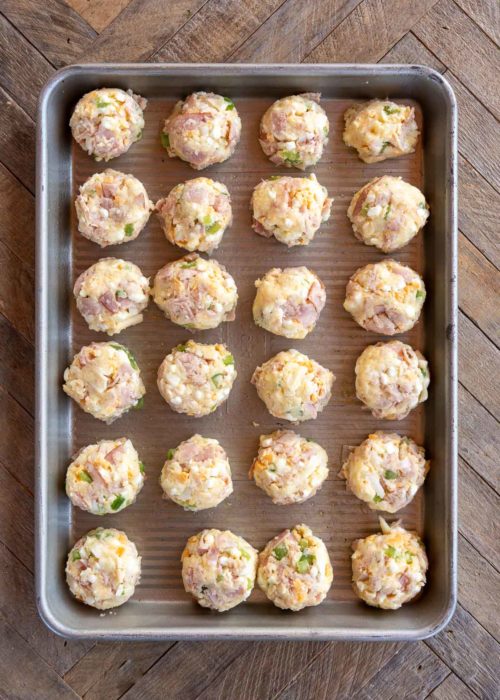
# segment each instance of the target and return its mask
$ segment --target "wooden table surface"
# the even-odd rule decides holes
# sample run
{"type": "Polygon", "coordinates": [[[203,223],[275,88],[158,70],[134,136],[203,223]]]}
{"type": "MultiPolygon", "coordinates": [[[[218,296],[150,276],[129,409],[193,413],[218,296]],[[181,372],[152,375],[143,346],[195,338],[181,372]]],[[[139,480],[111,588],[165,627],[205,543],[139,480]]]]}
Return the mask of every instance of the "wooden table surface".
{"type": "Polygon", "coordinates": [[[66,0],[2,0],[0,7],[0,309],[1,340],[0,395],[2,403],[0,438],[0,698],[145,698],[303,699],[336,698],[499,698],[499,642],[500,538],[498,524],[499,483],[497,419],[500,413],[497,346],[500,339],[499,309],[498,236],[500,177],[500,143],[497,122],[500,112],[499,0],[66,0]],[[455,616],[446,629],[426,642],[373,644],[331,643],[95,643],[64,641],[46,630],[35,609],[33,576],[34,288],[35,119],[38,91],[55,70],[69,63],[94,61],[371,62],[428,64],[444,74],[455,90],[459,108],[460,213],[459,218],[460,323],[459,602],[455,616]]]}

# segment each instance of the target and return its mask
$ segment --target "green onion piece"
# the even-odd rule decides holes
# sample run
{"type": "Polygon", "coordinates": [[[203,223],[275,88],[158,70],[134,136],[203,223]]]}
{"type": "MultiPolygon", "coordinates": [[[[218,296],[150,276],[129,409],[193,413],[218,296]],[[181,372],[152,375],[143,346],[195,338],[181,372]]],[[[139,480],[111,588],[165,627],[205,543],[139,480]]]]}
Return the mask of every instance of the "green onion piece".
{"type": "Polygon", "coordinates": [[[420,370],[423,376],[426,377],[428,376],[428,373],[426,368],[422,367],[420,367],[420,370]]]}
{"type": "Polygon", "coordinates": [[[128,358],[133,369],[139,369],[138,366],[136,359],[132,352],[126,347],[120,344],[116,343],[110,343],[110,345],[114,348],[118,350],[121,350],[125,352],[128,358]]]}
{"type": "Polygon", "coordinates": [[[232,354],[227,354],[223,361],[224,366],[225,365],[234,365],[234,358],[232,354]]]}
{"type": "Polygon", "coordinates": [[[169,449],[167,453],[167,459],[169,460],[173,459],[175,453],[175,449],[169,449]]]}
{"type": "Polygon", "coordinates": [[[240,552],[243,558],[249,560],[251,559],[251,555],[245,550],[240,548],[240,552]]]}
{"type": "Polygon", "coordinates": [[[166,132],[162,132],[160,137],[162,146],[166,151],[170,146],[169,136],[166,132]]]}
{"type": "Polygon", "coordinates": [[[279,561],[285,557],[287,555],[288,551],[286,546],[282,545],[279,545],[273,549],[273,553],[276,559],[279,561]]]}
{"type": "Polygon", "coordinates": [[[105,101],[98,97],[96,100],[95,105],[96,103],[97,108],[103,108],[110,105],[110,102],[105,101]]]}
{"type": "Polygon", "coordinates": [[[311,566],[315,560],[315,556],[311,554],[303,554],[297,563],[296,569],[298,573],[304,574],[308,572],[311,566]]]}
{"type": "Polygon", "coordinates": [[[307,548],[309,544],[307,540],[303,538],[299,540],[299,546],[302,551],[307,548]]]}
{"type": "Polygon", "coordinates": [[[218,388],[219,386],[219,378],[225,376],[223,373],[217,373],[211,377],[211,380],[215,387],[218,388]]]}
{"type": "Polygon", "coordinates": [[[391,210],[391,205],[387,205],[386,211],[384,215],[384,220],[387,220],[389,214],[391,210]]]}
{"type": "Polygon", "coordinates": [[[224,579],[222,578],[224,578],[222,574],[218,574],[216,578],[216,582],[219,583],[224,579]]]}
{"type": "Polygon", "coordinates": [[[417,290],[416,295],[416,299],[423,298],[425,297],[425,292],[421,290],[417,290]]]}
{"type": "Polygon", "coordinates": [[[391,470],[385,470],[384,475],[386,479],[390,479],[390,480],[398,478],[398,474],[391,470]]]}
{"type": "Polygon", "coordinates": [[[140,140],[142,138],[143,134],[143,130],[142,130],[138,133],[137,138],[137,140],[140,140]]]}
{"type": "Polygon", "coordinates": [[[81,560],[81,554],[79,550],[74,550],[72,551],[71,560],[74,562],[80,560],[81,560]]]}
{"type": "Polygon", "coordinates": [[[181,352],[185,352],[187,347],[187,344],[178,344],[180,345],[176,346],[176,350],[180,351],[181,352]]]}
{"type": "Polygon", "coordinates": [[[111,508],[113,511],[117,511],[123,504],[125,501],[125,499],[120,493],[113,501],[111,504],[111,508]]]}
{"type": "Polygon", "coordinates": [[[282,176],[280,175],[273,175],[268,178],[268,179],[273,181],[281,179],[282,176]]]}
{"type": "Polygon", "coordinates": [[[270,463],[269,467],[267,467],[267,470],[273,473],[277,471],[276,466],[274,463],[270,463]]]}
{"type": "Polygon", "coordinates": [[[247,590],[251,590],[253,587],[253,583],[252,579],[248,578],[247,581],[247,590]]]}
{"type": "Polygon", "coordinates": [[[212,235],[218,232],[221,228],[221,224],[218,222],[214,222],[214,223],[206,228],[206,233],[210,235],[212,235]]]}
{"type": "Polygon", "coordinates": [[[382,154],[389,145],[391,145],[392,144],[388,141],[384,141],[381,149],[379,153],[382,154]]]}
{"type": "Polygon", "coordinates": [[[377,503],[381,502],[383,500],[379,495],[375,495],[373,499],[374,502],[377,503]]]}
{"type": "Polygon", "coordinates": [[[145,466],[143,462],[141,461],[139,461],[139,467],[141,474],[145,475],[145,466]]]}
{"type": "Polygon", "coordinates": [[[188,269],[196,267],[197,262],[197,258],[196,260],[192,261],[191,262],[182,264],[181,267],[183,269],[188,269]]]}
{"type": "Polygon", "coordinates": [[[141,397],[136,403],[133,407],[134,409],[139,410],[143,408],[144,406],[144,397],[141,397]]]}
{"type": "Polygon", "coordinates": [[[324,128],[323,126],[323,131],[325,136],[327,136],[329,134],[329,130],[327,126],[325,126],[324,128]]]}
{"type": "Polygon", "coordinates": [[[127,298],[127,295],[125,291],[120,289],[118,289],[115,294],[116,297],[119,298],[127,298]]]}
{"type": "Polygon", "coordinates": [[[286,161],[292,164],[301,162],[301,158],[300,154],[295,151],[282,151],[278,154],[286,161]]]}
{"type": "Polygon", "coordinates": [[[204,216],[202,220],[202,222],[205,226],[209,226],[212,222],[212,217],[209,213],[208,215],[204,216]]]}
{"type": "Polygon", "coordinates": [[[396,554],[396,549],[391,545],[389,545],[385,550],[386,557],[395,558],[396,554]]]}
{"type": "Polygon", "coordinates": [[[82,470],[78,475],[80,480],[82,480],[90,484],[91,482],[92,484],[93,480],[91,476],[86,470],[82,470]]]}
{"type": "Polygon", "coordinates": [[[369,208],[370,208],[369,205],[364,205],[361,210],[361,214],[364,216],[367,216],[369,208]]]}
{"type": "Polygon", "coordinates": [[[413,555],[411,552],[407,551],[405,551],[405,559],[407,564],[411,564],[413,560],[413,555]]]}
{"type": "Polygon", "coordinates": [[[127,223],[124,228],[125,234],[128,237],[132,235],[134,231],[134,225],[130,223],[127,223]]]}
{"type": "Polygon", "coordinates": [[[235,109],[235,106],[233,102],[230,98],[225,97],[223,98],[227,104],[226,105],[226,111],[230,111],[235,109]]]}
{"type": "Polygon", "coordinates": [[[427,207],[425,201],[423,201],[418,204],[419,209],[420,208],[427,209],[427,207]]]}
{"type": "Polygon", "coordinates": [[[400,109],[398,108],[392,107],[388,105],[385,105],[383,108],[384,112],[388,115],[397,114],[395,113],[400,113],[400,109]]]}

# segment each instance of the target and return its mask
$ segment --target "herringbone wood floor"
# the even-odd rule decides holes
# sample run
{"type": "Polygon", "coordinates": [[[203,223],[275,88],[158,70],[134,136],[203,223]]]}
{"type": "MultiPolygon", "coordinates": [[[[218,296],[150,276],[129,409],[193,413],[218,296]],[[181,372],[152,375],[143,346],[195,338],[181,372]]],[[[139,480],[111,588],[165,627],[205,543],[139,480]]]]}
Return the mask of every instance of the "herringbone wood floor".
{"type": "Polygon", "coordinates": [[[499,302],[498,298],[500,145],[497,120],[500,114],[499,1],[493,0],[61,0],[2,0],[0,7],[0,297],[1,358],[0,501],[0,697],[5,698],[165,698],[312,699],[326,698],[499,698],[499,627],[498,602],[500,558],[498,520],[499,487],[497,418],[500,412],[498,382],[499,302]],[[40,88],[56,68],[72,63],[93,61],[380,62],[426,63],[448,76],[459,102],[460,228],[460,471],[459,606],[450,626],[433,639],[415,644],[279,643],[229,643],[99,644],[67,642],[52,635],[37,617],[33,592],[33,420],[34,155],[36,104],[40,88]]]}

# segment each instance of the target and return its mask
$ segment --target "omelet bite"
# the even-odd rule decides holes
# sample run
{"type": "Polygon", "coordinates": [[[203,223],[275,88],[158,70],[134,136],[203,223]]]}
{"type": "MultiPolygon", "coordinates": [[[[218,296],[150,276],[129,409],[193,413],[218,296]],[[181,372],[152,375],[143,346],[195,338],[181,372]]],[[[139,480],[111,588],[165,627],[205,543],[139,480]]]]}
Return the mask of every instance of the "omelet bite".
{"type": "Polygon", "coordinates": [[[328,141],[329,127],[328,117],[319,103],[320,99],[320,93],[305,93],[279,99],[270,106],[263,116],[260,124],[259,139],[263,151],[275,165],[283,165],[287,167],[294,167],[303,170],[316,164],[322,156],[323,150],[328,141]]]}
{"type": "Polygon", "coordinates": [[[310,528],[302,524],[283,532],[271,540],[260,554],[257,575],[257,583],[271,601],[278,607],[286,610],[299,611],[307,607],[319,605],[327,595],[333,580],[333,573],[327,549],[321,539],[314,536],[310,528]]]}
{"type": "Polygon", "coordinates": [[[356,149],[361,160],[367,163],[373,163],[413,153],[417,143],[419,132],[415,117],[415,111],[413,107],[398,104],[389,100],[381,100],[375,99],[365,103],[355,104],[346,111],[344,116],[345,124],[343,135],[344,143],[348,146],[356,149]]]}
{"type": "Polygon", "coordinates": [[[377,263],[367,265],[354,273],[347,285],[344,306],[358,324],[367,330],[385,335],[392,335],[409,331],[418,321],[426,294],[424,282],[420,275],[409,267],[394,260],[384,260],[377,263]]]}
{"type": "Polygon", "coordinates": [[[415,237],[425,224],[429,216],[429,208],[423,193],[417,188],[404,181],[401,177],[386,176],[376,177],[360,189],[353,197],[347,213],[352,225],[355,237],[367,245],[372,245],[386,253],[390,253],[400,249],[406,245],[415,237]]]}
{"type": "Polygon", "coordinates": [[[353,542],[352,567],[352,577],[354,592],[368,605],[388,610],[394,610],[413,599],[420,591],[426,583],[426,572],[428,568],[428,561],[424,545],[416,533],[407,531],[399,525],[399,520],[390,526],[380,517],[381,532],[353,542]]]}
{"type": "Polygon", "coordinates": [[[322,186],[313,174],[307,177],[278,176],[261,182],[255,188],[252,195],[251,205],[253,216],[252,226],[256,233],[265,237],[274,237],[280,242],[290,247],[300,245],[308,245],[313,239],[321,224],[329,219],[333,199],[329,197],[326,188],[322,186]]]}
{"type": "Polygon", "coordinates": [[[330,400],[332,385],[335,379],[333,373],[297,350],[293,349],[279,353],[255,369],[251,382],[255,385],[258,395],[265,404],[271,415],[294,422],[300,422],[316,418],[330,400]]]}
{"type": "Polygon", "coordinates": [[[141,568],[141,559],[134,544],[124,532],[111,528],[98,528],[90,531],[77,541],[69,553],[66,566],[66,580],[72,594],[80,601],[99,610],[105,610],[120,606],[129,600],[140,580],[141,568]]]}
{"type": "Polygon", "coordinates": [[[161,473],[160,484],[166,498],[169,498],[186,510],[197,511],[216,507],[233,492],[230,464],[225,451],[216,439],[202,437],[198,433],[187,440],[182,442],[175,448],[169,450],[161,473]]]}
{"type": "Polygon", "coordinates": [[[358,498],[367,503],[371,509],[394,513],[408,505],[423,484],[429,468],[429,461],[426,460],[424,448],[420,447],[410,438],[394,433],[377,431],[366,438],[360,445],[355,447],[344,464],[340,473],[346,480],[348,489],[358,498]]]}
{"type": "Polygon", "coordinates": [[[177,157],[189,163],[194,169],[201,170],[211,165],[224,162],[232,155],[239,141],[241,133],[241,121],[234,103],[230,98],[207,92],[194,92],[184,100],[177,102],[170,116],[166,119],[161,136],[162,144],[170,157],[177,157]]]}
{"type": "Polygon", "coordinates": [[[172,322],[190,329],[203,330],[215,328],[223,322],[234,320],[238,296],[236,284],[226,268],[215,260],[206,260],[194,253],[167,264],[156,274],[153,291],[154,301],[172,322]]]}
{"type": "Polygon", "coordinates": [[[144,127],[143,111],[147,105],[147,100],[141,96],[133,94],[131,90],[125,91],[118,88],[102,88],[87,93],[78,101],[70,120],[70,127],[74,138],[81,147],[97,161],[108,161],[125,153],[133,143],[141,138],[144,127]]]}
{"type": "Polygon", "coordinates": [[[227,611],[245,601],[251,593],[255,582],[257,562],[257,551],[244,539],[226,530],[206,529],[189,538],[182,554],[182,578],[186,592],[191,594],[199,605],[221,612],[227,611]]]}

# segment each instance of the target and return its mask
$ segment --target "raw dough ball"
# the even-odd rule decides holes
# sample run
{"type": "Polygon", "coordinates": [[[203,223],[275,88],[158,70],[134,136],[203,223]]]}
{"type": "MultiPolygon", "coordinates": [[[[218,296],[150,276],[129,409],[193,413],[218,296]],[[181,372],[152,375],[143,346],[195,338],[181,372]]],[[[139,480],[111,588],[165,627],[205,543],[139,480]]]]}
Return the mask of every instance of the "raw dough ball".
{"type": "Polygon", "coordinates": [[[217,163],[222,163],[233,154],[241,135],[241,121],[234,104],[230,99],[213,93],[194,92],[183,101],[177,102],[172,113],[166,120],[161,136],[162,144],[170,157],[178,157],[187,162],[195,169],[200,170],[217,163]]]}
{"type": "Polygon", "coordinates": [[[381,532],[353,542],[352,567],[353,588],[356,594],[369,605],[385,609],[395,610],[415,597],[426,583],[426,574],[428,563],[424,545],[416,533],[410,532],[399,526],[399,521],[390,526],[380,517],[381,532]]]}
{"type": "Polygon", "coordinates": [[[139,267],[132,263],[120,259],[106,258],[100,260],[81,274],[76,281],[73,290],[77,307],[91,330],[105,332],[110,336],[116,334],[129,327],[141,323],[143,319],[142,313],[147,306],[149,299],[149,279],[144,276],[139,267]]]}
{"type": "Polygon", "coordinates": [[[418,321],[426,295],[424,281],[413,269],[394,260],[384,260],[374,264],[369,264],[354,273],[347,285],[344,307],[359,325],[369,331],[386,335],[392,335],[409,331],[418,321]]]}
{"type": "Polygon", "coordinates": [[[413,239],[425,224],[429,215],[429,209],[424,196],[420,190],[406,182],[401,177],[384,176],[375,178],[369,182],[354,195],[347,212],[356,238],[368,245],[372,245],[387,253],[393,252],[403,247],[413,239]]]}
{"type": "Polygon", "coordinates": [[[328,143],[329,123],[328,118],[325,112],[319,104],[320,98],[320,93],[305,93],[282,98],[273,103],[263,115],[260,126],[259,140],[264,152],[274,164],[297,168],[301,170],[316,164],[322,156],[323,148],[328,143]]]}
{"type": "Polygon", "coordinates": [[[99,515],[116,513],[135,502],[137,496],[144,484],[144,467],[131,441],[127,437],[114,440],[104,440],[81,449],[68,468],[66,478],[66,493],[74,505],[95,515],[99,515]]]}
{"type": "Polygon", "coordinates": [[[257,233],[265,237],[275,236],[278,241],[288,246],[305,245],[309,244],[322,223],[329,219],[333,199],[328,197],[327,189],[319,184],[314,174],[307,177],[293,177],[287,176],[271,178],[263,181],[256,186],[253,192],[251,205],[253,213],[253,221],[252,226],[257,233]]]}
{"type": "Polygon", "coordinates": [[[80,601],[97,609],[105,610],[122,605],[134,594],[135,587],[139,582],[141,570],[141,559],[133,542],[129,540],[125,533],[113,528],[98,528],[90,531],[77,541],[69,553],[66,566],[66,579],[71,592],[80,601]]]}
{"type": "Polygon", "coordinates": [[[223,344],[204,344],[189,340],[188,342],[177,346],[165,357],[158,371],[158,387],[162,396],[174,411],[196,417],[206,416],[216,410],[228,397],[237,375],[232,355],[223,344]]]}
{"type": "Polygon", "coordinates": [[[300,422],[316,418],[330,400],[332,384],[335,379],[334,375],[320,364],[294,349],[279,353],[257,368],[254,373],[251,381],[256,387],[258,395],[265,404],[271,415],[294,422],[300,422]]]}
{"type": "Polygon", "coordinates": [[[81,147],[97,161],[108,161],[119,156],[128,151],[131,145],[141,138],[144,125],[143,111],[146,107],[147,100],[135,94],[130,90],[126,92],[117,88],[101,88],[85,94],[78,102],[70,119],[70,127],[74,138],[81,147]]]}
{"type": "Polygon", "coordinates": [[[257,563],[257,551],[245,540],[229,531],[222,531],[215,529],[206,529],[195,535],[190,537],[182,554],[182,577],[186,592],[190,593],[201,606],[221,612],[229,610],[247,599],[254,587],[257,563]]]}
{"type": "Polygon", "coordinates": [[[117,343],[107,342],[95,343],[83,347],[75,356],[70,366],[65,370],[63,390],[86,412],[109,424],[121,416],[134,406],[138,405],[145,393],[145,389],[136,360],[129,349],[117,343]]]}
{"type": "Polygon", "coordinates": [[[328,475],[328,457],[326,452],[318,443],[302,437],[293,431],[285,430],[279,430],[267,435],[261,435],[258,454],[253,463],[249,476],[254,478],[256,485],[272,498],[273,503],[280,505],[303,502],[312,497],[321,487],[328,475]]]}
{"type": "Polygon", "coordinates": [[[253,305],[253,317],[256,324],[271,332],[288,338],[303,339],[313,330],[326,301],[325,287],[320,279],[306,267],[282,268],[274,268],[267,272],[262,279],[256,281],[257,292],[253,305]]]}
{"type": "Polygon", "coordinates": [[[279,608],[298,611],[306,607],[318,605],[324,600],[332,584],[333,574],[328,552],[322,540],[315,536],[307,525],[297,525],[291,530],[286,530],[270,541],[259,555],[257,582],[268,598],[279,608]]]}
{"type": "Polygon", "coordinates": [[[378,431],[369,436],[351,452],[341,471],[341,475],[346,479],[348,487],[356,497],[367,503],[371,509],[394,513],[408,505],[424,482],[430,464],[425,458],[425,450],[409,438],[393,433],[378,431]]]}
{"type": "Polygon", "coordinates": [[[354,105],[344,113],[345,127],[343,138],[346,145],[356,149],[361,160],[367,163],[374,163],[414,152],[419,134],[418,128],[415,120],[415,111],[413,107],[397,104],[388,100],[376,100],[354,105]]]}
{"type": "Polygon", "coordinates": [[[155,302],[172,322],[190,329],[203,330],[215,328],[223,322],[234,320],[238,296],[236,285],[231,275],[227,272],[226,268],[215,260],[206,260],[193,253],[167,264],[156,273],[153,292],[155,302]]]}
{"type": "Polygon", "coordinates": [[[427,389],[430,381],[428,363],[420,352],[398,340],[394,340],[387,342],[381,342],[367,347],[360,355],[355,366],[357,397],[371,410],[373,417],[391,420],[401,420],[420,403],[426,400],[428,395],[427,389]]]}
{"type": "Polygon", "coordinates": [[[167,459],[161,472],[160,483],[166,497],[188,510],[197,511],[215,507],[231,494],[233,490],[230,465],[226,453],[217,440],[203,437],[196,434],[175,448],[168,451],[167,459]]]}
{"type": "Polygon", "coordinates": [[[78,221],[78,230],[85,237],[103,247],[125,243],[136,239],[147,223],[154,205],[149,199],[143,184],[135,177],[112,169],[108,169],[103,172],[94,174],[81,186],[75,204],[78,221]]]}
{"type": "Polygon", "coordinates": [[[225,185],[205,177],[199,177],[177,185],[172,189],[168,195],[157,202],[156,207],[166,237],[169,242],[190,251],[197,251],[210,253],[220,245],[225,229],[232,224],[232,211],[229,191],[225,185]]]}

